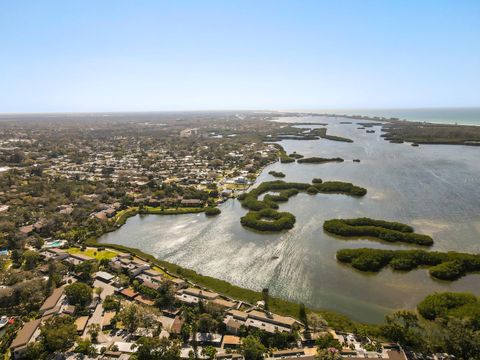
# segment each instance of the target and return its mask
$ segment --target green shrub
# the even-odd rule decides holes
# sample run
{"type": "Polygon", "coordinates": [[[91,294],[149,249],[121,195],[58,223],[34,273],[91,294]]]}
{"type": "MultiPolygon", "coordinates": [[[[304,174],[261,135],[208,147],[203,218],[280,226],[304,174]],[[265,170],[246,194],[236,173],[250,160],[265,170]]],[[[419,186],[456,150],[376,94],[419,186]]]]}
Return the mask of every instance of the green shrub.
{"type": "Polygon", "coordinates": [[[433,267],[429,271],[430,275],[436,278],[443,280],[449,280],[449,281],[457,279],[465,275],[465,268],[462,261],[457,260],[450,261],[444,262],[433,267]]]}
{"type": "Polygon", "coordinates": [[[459,318],[476,317],[480,320],[480,298],[470,293],[458,293],[447,292],[443,293],[437,293],[429,295],[421,302],[418,304],[417,309],[421,316],[429,320],[434,320],[438,317],[445,318],[452,315],[459,318]]]}
{"type": "Polygon", "coordinates": [[[217,215],[221,213],[221,210],[219,208],[215,207],[207,207],[205,211],[205,215],[208,216],[213,216],[217,215]]]}
{"type": "Polygon", "coordinates": [[[282,155],[284,156],[280,156],[280,162],[283,163],[290,163],[295,162],[295,159],[290,157],[286,155],[282,155]]]}

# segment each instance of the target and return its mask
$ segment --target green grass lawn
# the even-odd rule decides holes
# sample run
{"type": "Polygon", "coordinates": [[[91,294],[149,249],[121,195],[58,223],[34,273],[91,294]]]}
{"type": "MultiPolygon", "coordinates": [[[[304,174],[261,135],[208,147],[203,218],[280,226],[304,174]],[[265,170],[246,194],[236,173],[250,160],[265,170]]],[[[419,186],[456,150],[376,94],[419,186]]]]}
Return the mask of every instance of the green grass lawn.
{"type": "Polygon", "coordinates": [[[84,251],[83,251],[79,248],[70,248],[66,251],[70,254],[76,254],[80,253],[94,258],[98,260],[105,259],[110,259],[116,256],[118,252],[109,251],[111,250],[106,250],[98,251],[97,249],[93,248],[88,248],[84,251]]]}

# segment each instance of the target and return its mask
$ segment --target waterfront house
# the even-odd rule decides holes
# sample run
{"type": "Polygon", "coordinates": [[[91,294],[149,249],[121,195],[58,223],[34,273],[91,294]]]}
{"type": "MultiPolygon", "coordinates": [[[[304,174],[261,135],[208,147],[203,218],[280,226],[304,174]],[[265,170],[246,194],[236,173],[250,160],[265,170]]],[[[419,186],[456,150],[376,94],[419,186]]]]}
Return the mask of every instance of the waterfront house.
{"type": "Polygon", "coordinates": [[[249,314],[243,311],[232,309],[227,312],[227,318],[231,318],[244,323],[245,322],[247,321],[249,314]]]}
{"type": "Polygon", "coordinates": [[[210,301],[210,303],[214,304],[223,308],[231,308],[233,307],[238,303],[233,301],[223,299],[223,298],[220,298],[220,297],[210,301]]]}
{"type": "Polygon", "coordinates": [[[202,200],[198,199],[182,199],[180,203],[181,206],[184,207],[200,207],[204,205],[204,203],[202,200]]]}
{"type": "Polygon", "coordinates": [[[286,317],[271,313],[268,313],[256,310],[254,310],[248,313],[248,318],[245,324],[250,327],[254,327],[268,332],[273,333],[278,331],[283,332],[291,332],[295,324],[299,324],[297,320],[289,317],[286,317]]]}
{"type": "Polygon", "coordinates": [[[78,265],[83,262],[86,261],[94,260],[94,258],[84,254],[78,253],[74,253],[76,254],[70,254],[70,257],[66,260],[68,261],[75,265],[78,265]]]}
{"type": "Polygon", "coordinates": [[[183,289],[187,287],[188,286],[186,281],[182,279],[178,278],[174,278],[167,280],[174,285],[173,286],[177,289],[183,289]]]}

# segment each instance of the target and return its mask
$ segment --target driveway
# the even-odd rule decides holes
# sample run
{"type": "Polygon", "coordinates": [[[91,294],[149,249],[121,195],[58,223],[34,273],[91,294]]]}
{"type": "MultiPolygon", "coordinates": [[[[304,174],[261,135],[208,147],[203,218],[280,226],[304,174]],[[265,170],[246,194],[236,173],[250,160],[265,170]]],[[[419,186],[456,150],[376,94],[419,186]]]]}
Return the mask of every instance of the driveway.
{"type": "MultiPolygon", "coordinates": [[[[86,327],[82,336],[85,337],[89,337],[88,332],[90,325],[96,323],[100,325],[102,321],[104,309],[103,308],[103,301],[105,297],[114,293],[114,287],[99,280],[95,280],[93,284],[95,288],[99,287],[103,289],[102,293],[100,295],[101,303],[100,301],[95,310],[89,319],[86,327]]],[[[109,335],[104,334],[100,331],[98,338],[98,343],[108,343],[112,341],[109,335]]]]}

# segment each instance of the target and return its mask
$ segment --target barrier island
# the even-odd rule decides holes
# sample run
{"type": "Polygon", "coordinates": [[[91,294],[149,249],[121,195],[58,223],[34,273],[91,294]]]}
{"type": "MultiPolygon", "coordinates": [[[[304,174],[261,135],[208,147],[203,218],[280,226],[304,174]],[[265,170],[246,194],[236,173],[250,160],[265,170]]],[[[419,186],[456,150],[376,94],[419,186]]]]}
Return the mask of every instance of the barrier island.
{"type": "Polygon", "coordinates": [[[363,218],[347,219],[332,219],[324,222],[323,229],[328,232],[337,235],[347,237],[362,237],[367,236],[372,237],[389,242],[400,242],[428,246],[433,245],[433,239],[427,235],[415,233],[413,228],[408,225],[400,223],[381,220],[377,220],[364,217],[363,218]]]}
{"type": "Polygon", "coordinates": [[[430,276],[440,280],[451,281],[456,280],[468,274],[480,271],[480,254],[474,254],[455,252],[443,252],[419,250],[389,250],[365,248],[357,249],[342,249],[337,252],[336,257],[339,262],[349,264],[354,268],[361,271],[370,272],[377,272],[388,266],[394,270],[407,271],[413,270],[419,267],[428,267],[430,276]]]}
{"type": "Polygon", "coordinates": [[[279,231],[291,229],[295,222],[295,216],[287,212],[277,212],[279,202],[286,202],[290,197],[302,192],[306,192],[313,195],[318,192],[327,193],[335,193],[353,196],[362,196],[366,194],[367,190],[349,183],[334,181],[323,182],[322,180],[317,178],[312,184],[307,183],[287,182],[279,180],[264,182],[247,193],[244,193],[238,196],[242,206],[250,210],[240,221],[242,225],[259,231],[279,231]],[[258,199],[261,194],[264,194],[263,201],[258,199]],[[264,193],[275,192],[275,194],[266,194],[264,193]]]}

